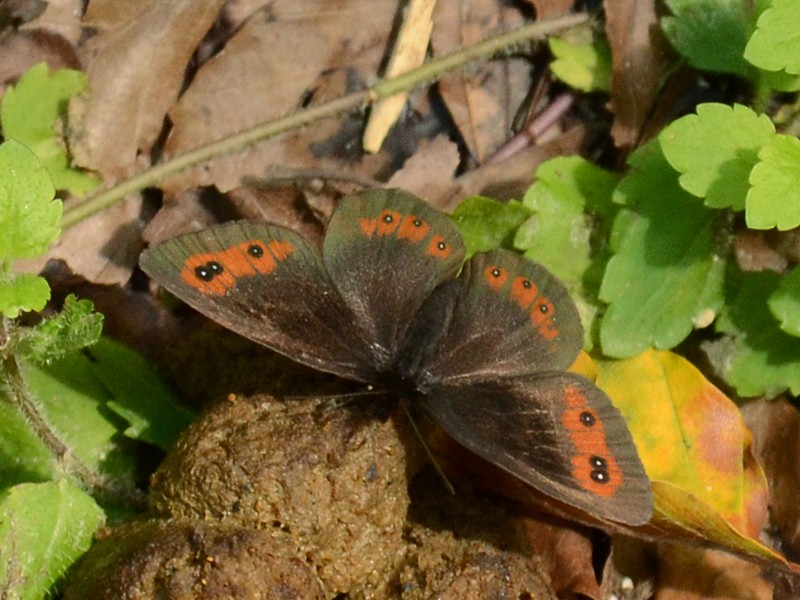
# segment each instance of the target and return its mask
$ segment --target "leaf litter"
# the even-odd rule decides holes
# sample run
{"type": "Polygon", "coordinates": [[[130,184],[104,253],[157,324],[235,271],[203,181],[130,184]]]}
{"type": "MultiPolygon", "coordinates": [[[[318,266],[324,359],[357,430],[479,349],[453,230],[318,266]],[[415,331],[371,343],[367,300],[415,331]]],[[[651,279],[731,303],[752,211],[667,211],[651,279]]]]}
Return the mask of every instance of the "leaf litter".
{"type": "MultiPolygon", "coordinates": [[[[432,87],[413,91],[380,150],[372,157],[361,152],[364,112],[328,119],[184,171],[158,184],[156,194],[130,196],[126,201],[71,228],[50,256],[69,264],[89,298],[107,284],[125,285],[134,276],[144,225],[154,213],[154,195],[164,206],[146,232],[149,241],[236,215],[281,222],[318,239],[335,202],[355,185],[328,176],[345,172],[355,181],[387,182],[427,196],[440,208],[454,208],[466,195],[482,193],[501,199],[521,197],[538,165],[554,156],[579,154],[603,157],[594,131],[603,119],[616,148],[629,151],[661,129],[675,96],[661,97],[664,71],[672,60],[658,31],[655,2],[605,1],[606,33],[613,56],[609,105],[582,103],[568,109],[543,137],[496,165],[487,161],[512,135],[521,116],[539,114],[563,88],[542,69],[542,45],[527,47],[533,54],[511,53],[442,77],[432,87]]],[[[402,10],[394,0],[156,2],[121,3],[105,0],[91,0],[82,14],[78,2],[50,2],[43,11],[22,0],[7,10],[26,25],[5,31],[0,41],[0,85],[15,82],[28,67],[43,59],[53,68],[78,65],[89,77],[89,90],[72,101],[62,130],[73,164],[100,175],[106,187],[152,165],[276,117],[363,89],[383,72],[402,10]]],[[[425,506],[425,496],[439,484],[431,478],[417,501],[424,512],[399,527],[414,544],[396,548],[387,571],[395,573],[401,564],[404,599],[446,589],[506,593],[487,584],[493,573],[516,573],[511,579],[544,598],[576,594],[598,598],[609,589],[594,577],[591,554],[601,547],[588,531],[534,516],[519,516],[519,506],[481,504],[482,498],[425,506]],[[446,523],[468,539],[481,529],[480,518],[497,509],[493,524],[506,523],[521,546],[506,548],[497,540],[486,546],[460,546],[424,522],[447,510],[463,510],[477,522],[446,523]],[[450,572],[435,561],[433,548],[448,548],[461,562],[450,572]],[[543,573],[530,563],[528,556],[550,556],[543,573]]],[[[574,3],[552,0],[521,2],[439,0],[435,5],[430,55],[440,56],[517,25],[534,14],[548,18],[566,13],[574,3]]],[[[710,597],[768,597],[769,590],[756,569],[741,577],[732,574],[744,567],[721,562],[717,556],[679,546],[657,551],[660,567],[643,577],[664,598],[683,598],[685,588],[710,597]]],[[[141,522],[148,544],[162,536],[190,553],[198,548],[174,543],[178,538],[244,548],[266,530],[274,542],[276,531],[231,524],[223,518],[199,533],[193,517],[160,507],[150,515],[168,520],[141,522]]],[[[302,581],[309,598],[321,572],[328,569],[323,589],[363,597],[390,597],[376,580],[348,588],[341,576],[349,570],[328,557],[313,562],[314,578],[304,568],[290,569],[295,552],[326,552],[324,543],[311,549],[291,531],[268,559],[302,581]]],[[[781,539],[797,552],[797,518],[790,501],[799,484],[783,480],[766,456],[765,467],[777,495],[773,500],[781,539]]],[[[159,323],[150,312],[116,328],[119,336],[145,346],[160,343],[156,331],[148,341],[136,328],[159,323]]],[[[753,424],[758,456],[783,433],[780,427],[753,424]]],[[[222,385],[213,392],[206,390],[208,403],[232,392],[222,385]]],[[[217,430],[201,421],[213,437],[236,428],[236,422],[217,430]]],[[[230,510],[231,504],[204,507],[202,514],[230,510]]],[[[614,552],[624,557],[627,546],[616,536],[614,552]]],[[[727,440],[726,451],[734,454],[744,442],[727,440]]],[[[292,505],[275,500],[267,510],[285,510],[292,505]]],[[[197,451],[201,440],[182,446],[184,452],[197,451]]],[[[170,455],[177,474],[188,467],[170,455]]],[[[180,348],[181,338],[172,328],[170,338],[180,348]]],[[[289,471],[279,470],[270,477],[290,477],[289,471]]],[[[162,483],[170,467],[161,467],[162,483]]],[[[260,411],[268,400],[254,402],[260,411]]],[[[491,492],[509,495],[489,484],[491,492]]],[[[682,539],[674,530],[666,538],[682,539]]],[[[200,480],[189,491],[204,488],[200,480]]],[[[323,511],[312,518],[330,518],[323,511]]]]}

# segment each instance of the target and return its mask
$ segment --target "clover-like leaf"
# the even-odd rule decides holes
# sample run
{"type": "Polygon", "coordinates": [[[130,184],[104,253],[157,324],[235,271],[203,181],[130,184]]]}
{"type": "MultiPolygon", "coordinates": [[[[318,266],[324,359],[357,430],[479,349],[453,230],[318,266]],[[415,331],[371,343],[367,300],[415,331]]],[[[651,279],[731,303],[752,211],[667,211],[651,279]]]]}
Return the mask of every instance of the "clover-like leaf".
{"type": "Polygon", "coordinates": [[[795,0],[772,0],[771,6],[766,9],[760,16],[757,22],[756,29],[748,42],[744,52],[744,58],[757,67],[769,71],[784,71],[790,74],[796,75],[800,74],[800,31],[797,26],[800,21],[800,4],[795,0]]]}
{"type": "Polygon", "coordinates": [[[671,43],[696,69],[747,76],[752,68],[742,57],[752,25],[750,14],[741,0],[665,0],[673,15],[662,18],[662,29],[671,43]]]}
{"type": "Polygon", "coordinates": [[[800,337],[800,266],[796,266],[788,275],[783,278],[778,287],[768,300],[769,307],[772,313],[781,323],[781,329],[791,335],[800,337]]]}
{"type": "Polygon", "coordinates": [[[86,173],[72,168],[63,145],[55,134],[55,122],[60,118],[70,97],[83,91],[86,86],[86,76],[78,70],[62,69],[51,73],[45,63],[40,63],[27,71],[15,85],[7,89],[0,104],[0,122],[6,139],[15,139],[31,149],[50,175],[56,188],[69,190],[79,195],[98,185],[97,179],[86,173]]]}
{"type": "Polygon", "coordinates": [[[55,192],[50,177],[30,150],[20,143],[10,140],[0,145],[0,260],[8,260],[33,257],[43,254],[59,234],[58,222],[62,212],[62,202],[53,199],[55,192]]]}
{"type": "Polygon", "coordinates": [[[793,136],[777,135],[759,151],[760,162],[754,167],[750,175],[751,188],[746,199],[746,222],[749,227],[755,229],[769,229],[775,227],[780,230],[788,230],[800,226],[800,140],[793,136]]]}
{"type": "Polygon", "coordinates": [[[744,209],[751,171],[758,162],[758,151],[775,137],[775,128],[767,115],[758,115],[750,109],[741,105],[728,106],[723,104],[710,103],[698,105],[696,115],[688,115],[677,120],[664,129],[659,138],[664,155],[669,163],[681,174],[680,185],[691,194],[705,199],[706,205],[716,208],[744,209]]]}
{"type": "Polygon", "coordinates": [[[600,298],[609,304],[600,326],[600,340],[605,354],[616,357],[632,357],[649,348],[668,349],[683,341],[693,328],[710,325],[722,301],[724,262],[719,257],[721,238],[718,234],[717,213],[704,206],[679,186],[675,173],[665,160],[658,143],[654,141],[639,149],[629,160],[633,169],[618,187],[615,198],[627,206],[616,217],[611,237],[614,255],[608,262],[600,291],[600,298]]]}

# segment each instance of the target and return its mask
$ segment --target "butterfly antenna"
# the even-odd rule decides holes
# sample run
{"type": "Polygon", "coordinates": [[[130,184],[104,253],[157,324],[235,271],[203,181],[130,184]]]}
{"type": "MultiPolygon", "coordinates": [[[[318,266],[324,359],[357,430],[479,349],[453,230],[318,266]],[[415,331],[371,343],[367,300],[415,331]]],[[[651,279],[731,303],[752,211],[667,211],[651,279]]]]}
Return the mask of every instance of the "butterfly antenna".
{"type": "Polygon", "coordinates": [[[445,487],[451,494],[455,495],[456,492],[454,487],[442,469],[436,458],[430,449],[410,412],[406,402],[402,402],[403,408],[416,435],[420,441],[434,468],[445,487]]]}

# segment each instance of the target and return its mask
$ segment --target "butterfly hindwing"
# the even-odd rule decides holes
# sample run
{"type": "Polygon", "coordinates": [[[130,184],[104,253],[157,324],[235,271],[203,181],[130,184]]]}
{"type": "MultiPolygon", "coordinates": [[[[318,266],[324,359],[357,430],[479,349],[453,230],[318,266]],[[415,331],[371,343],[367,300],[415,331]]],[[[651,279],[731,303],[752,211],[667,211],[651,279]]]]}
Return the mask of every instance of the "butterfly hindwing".
{"type": "Polygon", "coordinates": [[[349,310],[341,300],[325,270],[319,251],[306,239],[283,227],[243,222],[236,222],[173,238],[143,253],[140,262],[142,269],[173,294],[203,314],[231,330],[312,367],[355,379],[364,379],[370,370],[368,358],[363,353],[367,345],[349,310]]]}
{"type": "Polygon", "coordinates": [[[541,491],[559,500],[602,518],[633,525],[648,522],[652,512],[652,498],[649,482],[624,419],[605,394],[582,376],[565,372],[487,381],[463,386],[435,386],[421,400],[422,406],[451,437],[480,456],[541,491]]]}
{"type": "Polygon", "coordinates": [[[327,270],[344,300],[372,341],[376,368],[379,372],[394,365],[402,341],[416,312],[438,285],[455,275],[463,262],[464,248],[460,235],[451,220],[418,198],[400,190],[373,190],[344,199],[332,217],[324,243],[323,254],[327,270]]]}
{"type": "Polygon", "coordinates": [[[424,378],[433,382],[447,380],[477,380],[525,375],[545,371],[564,370],[573,362],[582,345],[583,335],[578,313],[563,284],[542,266],[506,250],[496,250],[477,254],[467,262],[456,282],[445,287],[434,294],[418,316],[414,330],[440,329],[444,330],[428,339],[427,358],[423,360],[424,378]],[[447,325],[436,325],[444,320],[447,325]]]}

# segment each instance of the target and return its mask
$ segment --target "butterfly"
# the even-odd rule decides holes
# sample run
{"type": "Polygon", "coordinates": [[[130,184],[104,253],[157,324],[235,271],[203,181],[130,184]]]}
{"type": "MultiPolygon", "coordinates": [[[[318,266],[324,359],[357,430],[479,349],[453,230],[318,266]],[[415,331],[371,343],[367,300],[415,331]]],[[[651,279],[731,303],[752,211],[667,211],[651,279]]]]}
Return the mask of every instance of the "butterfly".
{"type": "Polygon", "coordinates": [[[564,286],[542,266],[504,249],[478,253],[465,262],[465,245],[453,221],[418,198],[401,190],[371,190],[343,199],[332,215],[321,249],[292,230],[268,224],[235,222],[176,237],[145,251],[139,260],[143,270],[166,289],[203,314],[231,330],[310,367],[393,392],[427,413],[448,435],[473,452],[545,494],[600,518],[631,525],[647,523],[653,511],[650,484],[624,419],[605,394],[586,378],[567,371],[582,347],[583,335],[578,313],[564,286]]]}

